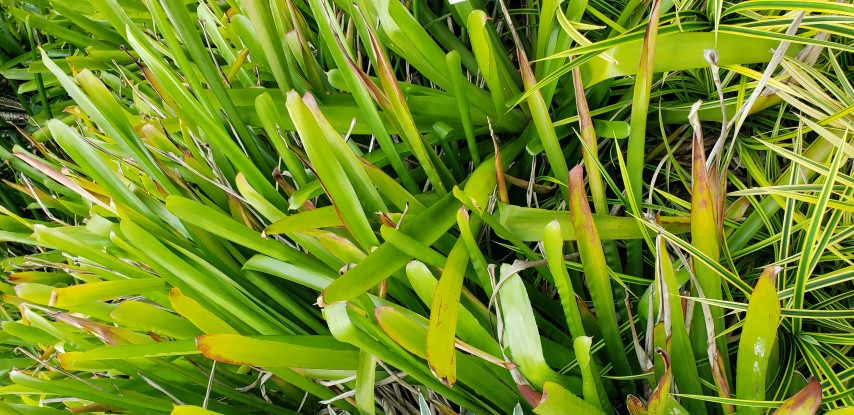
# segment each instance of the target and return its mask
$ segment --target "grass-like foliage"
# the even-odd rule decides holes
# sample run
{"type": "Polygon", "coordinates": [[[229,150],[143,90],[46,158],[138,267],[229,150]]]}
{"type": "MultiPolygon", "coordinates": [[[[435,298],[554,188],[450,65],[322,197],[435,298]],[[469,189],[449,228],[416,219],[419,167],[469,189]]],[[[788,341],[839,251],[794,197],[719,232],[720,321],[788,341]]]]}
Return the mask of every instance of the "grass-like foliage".
{"type": "Polygon", "coordinates": [[[608,414],[853,414],[854,408],[854,180],[849,159],[854,155],[854,4],[828,0],[499,0],[0,0],[0,73],[3,77],[0,206],[0,293],[0,414],[126,413],[131,414],[608,414]]]}

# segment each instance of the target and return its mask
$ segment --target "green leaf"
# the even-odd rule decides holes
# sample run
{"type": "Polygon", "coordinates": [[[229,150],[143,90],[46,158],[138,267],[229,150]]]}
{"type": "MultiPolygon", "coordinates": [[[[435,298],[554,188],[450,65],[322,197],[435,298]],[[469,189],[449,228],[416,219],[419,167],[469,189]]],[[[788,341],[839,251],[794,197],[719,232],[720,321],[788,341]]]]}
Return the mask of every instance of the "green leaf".
{"type": "MultiPolygon", "coordinates": [[[[454,344],[456,336],[460,297],[465,272],[469,262],[468,252],[464,241],[461,237],[455,244],[449,255],[433,297],[427,335],[427,342],[426,347],[428,364],[436,377],[449,386],[456,384],[456,372],[455,349],[454,344]]],[[[457,221],[468,221],[467,213],[462,207],[457,214],[457,221]]]]}
{"type": "Polygon", "coordinates": [[[233,242],[269,256],[321,273],[329,273],[330,269],[314,258],[306,255],[290,247],[273,240],[265,238],[259,233],[248,228],[221,212],[195,201],[181,197],[171,196],[166,199],[166,207],[179,218],[184,221],[233,242]]]}
{"type": "Polygon", "coordinates": [[[118,391],[111,393],[108,389],[94,388],[76,379],[65,379],[53,380],[39,379],[25,374],[19,371],[12,371],[9,376],[15,384],[31,388],[49,393],[74,396],[91,401],[101,403],[131,411],[154,414],[168,414],[171,410],[171,404],[163,398],[157,398],[147,397],[143,400],[140,394],[128,391],[120,396],[118,391]]]}
{"type": "Polygon", "coordinates": [[[89,176],[111,193],[111,197],[120,203],[127,205],[146,215],[151,215],[150,209],[133,193],[115,172],[105,162],[101,157],[97,155],[91,145],[81,136],[65,124],[57,120],[51,120],[48,124],[51,134],[56,141],[89,176]]]}
{"type": "Polygon", "coordinates": [[[110,315],[117,323],[137,328],[169,337],[180,339],[192,338],[202,334],[202,331],[195,327],[192,323],[156,306],[146,303],[138,301],[124,301],[113,310],[110,315]]]}
{"type": "MultiPolygon", "coordinates": [[[[769,266],[762,273],[750,297],[738,348],[736,378],[736,395],[739,399],[752,400],[763,400],[765,396],[766,382],[770,381],[773,375],[767,371],[771,355],[775,350],[774,345],[777,335],[777,329],[780,323],[780,305],[775,289],[774,280],[780,268],[774,266],[769,266]]],[[[763,412],[758,408],[742,406],[737,409],[738,414],[759,414],[763,412]]]]}
{"type": "Polygon", "coordinates": [[[130,295],[143,294],[153,291],[157,291],[165,288],[165,284],[163,280],[156,278],[93,282],[54,289],[51,294],[50,305],[55,307],[64,308],[75,305],[93,301],[108,300],[130,295]]]}
{"type": "Polygon", "coordinates": [[[216,415],[220,413],[214,412],[197,406],[187,405],[176,405],[173,409],[170,415],[216,415]]]}
{"type": "Polygon", "coordinates": [[[244,322],[254,329],[268,334],[277,333],[282,329],[280,325],[267,319],[268,314],[259,312],[257,306],[250,307],[249,301],[241,294],[237,293],[235,288],[227,286],[221,281],[213,284],[214,279],[210,278],[210,274],[203,272],[184,260],[161,243],[152,235],[133,222],[123,221],[121,225],[121,232],[137,247],[137,253],[144,256],[148,263],[168,282],[186,292],[196,291],[202,294],[209,303],[216,304],[244,322]],[[138,250],[144,248],[144,251],[138,250]]]}
{"type": "Polygon", "coordinates": [[[466,27],[468,31],[472,49],[485,82],[491,92],[494,110],[489,113],[501,114],[506,111],[505,102],[511,97],[519,93],[518,87],[508,77],[508,71],[502,64],[502,59],[498,54],[502,52],[499,43],[493,39],[494,34],[488,24],[489,18],[483,10],[473,10],[466,18],[466,27]]]}
{"type": "Polygon", "coordinates": [[[582,385],[584,400],[599,409],[608,413],[613,413],[613,409],[607,396],[600,376],[595,363],[592,358],[591,351],[592,337],[580,336],[575,338],[574,343],[574,348],[576,356],[582,375],[582,385]]]}
{"type": "MultiPolygon", "coordinates": [[[[576,241],[577,237],[568,215],[545,209],[524,207],[497,202],[498,220],[510,232],[522,241],[542,241],[544,237],[544,230],[549,223],[556,220],[560,224],[561,238],[565,241],[576,241]]],[[[596,214],[592,214],[592,220],[599,231],[601,240],[619,240],[642,239],[643,236],[638,228],[636,219],[630,218],[596,214]]],[[[674,234],[686,233],[690,231],[690,222],[688,217],[676,217],[660,216],[659,221],[667,230],[674,234]]]]}
{"type": "MultiPolygon", "coordinates": [[[[374,313],[378,323],[384,333],[397,344],[410,353],[423,359],[427,357],[426,340],[427,333],[426,320],[422,318],[416,321],[414,316],[408,316],[399,310],[391,306],[381,306],[376,308],[374,313]]],[[[501,405],[511,406],[517,397],[507,384],[498,379],[494,373],[485,368],[482,362],[455,350],[457,364],[459,365],[459,381],[472,386],[480,391],[500,391],[501,405]]],[[[436,381],[431,375],[431,380],[436,381]]]]}
{"type": "MultiPolygon", "coordinates": [[[[807,282],[817,262],[815,256],[823,252],[826,245],[826,239],[822,238],[822,232],[833,232],[831,226],[822,231],[822,224],[827,206],[832,196],[832,191],[844,153],[840,147],[836,153],[829,167],[827,176],[811,219],[802,245],[802,259],[798,265],[795,278],[792,308],[803,308],[805,303],[804,294],[807,282]]],[[[800,330],[802,322],[798,320],[793,323],[796,330],[800,330]]]]}
{"type": "Polygon", "coordinates": [[[172,288],[169,293],[169,300],[175,312],[184,317],[199,329],[205,333],[238,334],[235,330],[216,315],[202,306],[198,302],[182,293],[179,288],[172,288]]]}
{"type": "Polygon", "coordinates": [[[341,137],[331,129],[311,96],[307,95],[301,99],[294,91],[288,94],[287,106],[298,132],[302,136],[307,155],[324,188],[344,223],[363,249],[367,250],[379,243],[368,221],[365,209],[371,212],[385,212],[385,208],[360,165],[341,137]],[[338,157],[328,157],[335,153],[338,157]],[[345,163],[349,158],[352,163],[345,163]]]}
{"type": "MultiPolygon", "coordinates": [[[[339,71],[344,78],[349,90],[361,111],[365,115],[366,120],[376,137],[381,149],[405,188],[411,192],[417,191],[417,186],[408,170],[404,165],[400,155],[394,147],[394,143],[391,138],[381,119],[380,115],[372,101],[367,88],[358,77],[358,72],[350,70],[339,71]]],[[[336,20],[331,18],[327,7],[322,4],[320,0],[310,0],[316,21],[321,22],[318,26],[319,33],[330,47],[328,48],[338,68],[346,68],[354,64],[340,42],[341,32],[336,20]]]]}
{"type": "MultiPolygon", "coordinates": [[[[405,266],[413,258],[407,258],[391,244],[385,243],[378,248],[372,251],[365,260],[331,284],[323,292],[321,298],[323,304],[354,298],[405,266]]],[[[433,244],[455,223],[455,213],[461,205],[452,194],[448,194],[412,219],[403,223],[400,228],[402,232],[425,244],[433,244]]],[[[478,202],[484,204],[494,188],[496,182],[495,163],[487,159],[476,169],[465,183],[466,192],[477,196],[478,202]]],[[[524,144],[520,139],[509,143],[502,149],[501,154],[508,157],[514,156],[520,152],[524,144]]]]}
{"type": "Polygon", "coordinates": [[[578,237],[577,242],[579,252],[590,292],[596,312],[597,318],[602,329],[606,348],[618,375],[626,376],[631,374],[616,317],[615,303],[611,286],[610,275],[598,231],[593,221],[591,212],[583,186],[583,166],[579,165],[572,169],[569,175],[568,187],[569,191],[569,212],[575,233],[578,237]]]}
{"type": "Polygon", "coordinates": [[[562,228],[559,221],[555,220],[546,225],[544,233],[543,244],[545,254],[563,309],[564,316],[570,336],[574,339],[582,338],[586,335],[572,282],[566,269],[563,251],[563,241],[561,237],[561,232],[562,228]]]}
{"type": "Polygon", "coordinates": [[[559,384],[551,382],[547,382],[543,388],[542,398],[538,405],[534,408],[534,412],[539,415],[556,415],[570,413],[581,413],[595,415],[604,415],[605,413],[596,407],[586,402],[571,392],[565,389],[559,384]]]}
{"type": "MultiPolygon", "coordinates": [[[[639,55],[639,59],[636,82],[631,102],[630,131],[627,144],[625,176],[628,180],[625,184],[630,190],[630,196],[633,200],[628,211],[637,217],[641,216],[640,208],[643,191],[642,179],[645,161],[644,157],[645,153],[647,120],[652,89],[652,83],[658,37],[661,0],[654,0],[651,4],[651,10],[639,55]]],[[[627,247],[627,269],[629,274],[638,275],[642,272],[641,241],[632,241],[627,247]]]]}
{"type": "Polygon", "coordinates": [[[287,234],[301,232],[308,230],[342,226],[343,224],[334,207],[328,206],[305,211],[294,214],[281,219],[268,226],[264,231],[267,235],[278,234],[287,234]]]}
{"type": "Polygon", "coordinates": [[[531,303],[521,278],[511,266],[505,264],[500,267],[500,280],[504,281],[498,290],[498,294],[504,330],[504,342],[512,357],[512,361],[518,365],[520,371],[531,384],[536,387],[544,387],[547,382],[554,382],[574,393],[581,393],[581,384],[578,378],[559,374],[549,367],[543,354],[543,349],[531,303]]]}
{"type": "Polygon", "coordinates": [[[182,341],[169,341],[140,344],[131,344],[110,346],[92,349],[84,352],[72,352],[76,354],[65,353],[59,356],[64,365],[72,361],[81,362],[107,360],[147,358],[192,355],[201,353],[196,349],[195,340],[184,340],[182,341]]]}
{"type": "MultiPolygon", "coordinates": [[[[717,185],[719,179],[707,170],[703,132],[699,123],[693,116],[689,117],[694,129],[692,153],[691,233],[692,245],[712,262],[720,262],[720,244],[722,224],[723,202],[721,193],[717,185]]],[[[695,262],[693,272],[705,298],[722,299],[721,278],[711,267],[701,262],[695,262]]],[[[708,340],[705,330],[693,330],[691,334],[696,356],[703,356],[702,351],[708,340]]],[[[711,308],[711,316],[716,333],[723,332],[724,323],[722,310],[718,308],[711,308]]],[[[722,336],[716,339],[718,351],[724,356],[728,356],[727,342],[722,336]]],[[[692,322],[692,327],[701,327],[705,326],[703,313],[695,313],[692,322]]],[[[725,373],[729,373],[729,363],[727,358],[724,362],[726,368],[725,373]]]]}
{"type": "MultiPolygon", "coordinates": [[[[659,235],[656,242],[657,247],[656,258],[656,292],[662,297],[658,300],[661,312],[659,314],[664,321],[665,332],[671,343],[670,353],[673,375],[682,392],[692,394],[702,394],[700,379],[693,349],[684,320],[685,313],[683,309],[679,286],[673,264],[667,251],[664,237],[659,235]]],[[[693,412],[706,411],[705,405],[697,401],[691,400],[684,403],[693,412]]],[[[695,325],[691,327],[697,331],[703,331],[705,321],[701,318],[702,326],[695,325]]],[[[700,314],[697,309],[695,307],[695,313],[700,314]]],[[[718,393],[725,393],[719,389],[718,393]]]]}
{"type": "Polygon", "coordinates": [[[329,336],[285,336],[253,338],[229,334],[206,334],[196,339],[196,347],[207,358],[230,364],[255,366],[267,368],[283,367],[313,369],[356,370],[359,353],[356,349],[338,341],[329,336]]]}
{"type": "MultiPolygon", "coordinates": [[[[498,414],[496,412],[486,409],[478,400],[460,392],[458,388],[449,389],[430,374],[423,371],[414,359],[406,355],[406,353],[394,352],[387,347],[392,345],[379,343],[377,339],[359,330],[355,325],[354,318],[359,319],[348,311],[348,305],[344,302],[335,302],[324,308],[324,318],[329,322],[330,330],[339,341],[347,342],[361,349],[369,351],[379,359],[396,367],[436,391],[440,391],[449,399],[485,414],[489,413],[498,414]]],[[[405,331],[406,335],[400,338],[407,338],[413,331],[405,331]]],[[[414,346],[425,343],[413,342],[414,346]]],[[[390,340],[393,345],[398,343],[390,340]]],[[[361,323],[365,320],[355,320],[361,323]]]]}
{"type": "Polygon", "coordinates": [[[448,259],[431,247],[418,241],[402,232],[398,229],[387,226],[383,226],[380,230],[384,240],[402,252],[415,259],[436,267],[443,267],[448,259]]]}

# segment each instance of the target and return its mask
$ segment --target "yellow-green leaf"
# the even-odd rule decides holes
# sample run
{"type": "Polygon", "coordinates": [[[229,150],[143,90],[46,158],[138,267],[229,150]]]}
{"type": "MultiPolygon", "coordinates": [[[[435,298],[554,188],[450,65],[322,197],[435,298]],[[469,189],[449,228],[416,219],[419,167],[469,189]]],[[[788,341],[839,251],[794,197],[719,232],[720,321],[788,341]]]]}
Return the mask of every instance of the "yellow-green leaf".
{"type": "MultiPolygon", "coordinates": [[[[754,400],[764,400],[765,396],[766,382],[770,380],[773,375],[767,371],[776,339],[777,331],[780,321],[781,305],[777,296],[774,280],[780,268],[776,266],[769,266],[762,272],[750,298],[738,346],[736,380],[736,395],[737,399],[754,400]]],[[[761,408],[745,406],[738,406],[737,414],[758,415],[763,412],[761,408]]]]}
{"type": "Polygon", "coordinates": [[[351,346],[337,341],[330,336],[271,336],[255,338],[229,334],[207,334],[196,339],[197,348],[205,357],[222,362],[231,364],[255,366],[268,368],[275,367],[317,369],[356,370],[359,352],[351,346]]]}
{"type": "MultiPolygon", "coordinates": [[[[469,260],[467,248],[463,239],[459,238],[450,253],[439,281],[432,301],[430,317],[427,334],[427,359],[433,373],[445,384],[452,385],[456,382],[455,339],[460,296],[465,273],[469,260]]],[[[468,220],[466,212],[461,208],[457,213],[458,220],[468,220]]]]}

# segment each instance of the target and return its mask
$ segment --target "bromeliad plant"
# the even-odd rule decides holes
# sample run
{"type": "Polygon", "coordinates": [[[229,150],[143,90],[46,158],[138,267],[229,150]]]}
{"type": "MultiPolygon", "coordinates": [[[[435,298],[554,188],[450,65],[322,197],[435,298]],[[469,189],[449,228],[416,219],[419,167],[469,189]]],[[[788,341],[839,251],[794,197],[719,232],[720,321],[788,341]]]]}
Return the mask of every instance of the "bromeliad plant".
{"type": "Polygon", "coordinates": [[[851,413],[854,406],[852,208],[854,182],[848,164],[854,94],[849,78],[854,7],[844,2],[794,0],[561,2],[252,0],[204,1],[154,0],[3,0],[0,72],[13,86],[30,123],[17,129],[24,141],[4,143],[0,156],[6,163],[0,234],[5,247],[0,365],[0,410],[13,414],[96,413],[175,414],[411,413],[778,414],[851,413]]]}

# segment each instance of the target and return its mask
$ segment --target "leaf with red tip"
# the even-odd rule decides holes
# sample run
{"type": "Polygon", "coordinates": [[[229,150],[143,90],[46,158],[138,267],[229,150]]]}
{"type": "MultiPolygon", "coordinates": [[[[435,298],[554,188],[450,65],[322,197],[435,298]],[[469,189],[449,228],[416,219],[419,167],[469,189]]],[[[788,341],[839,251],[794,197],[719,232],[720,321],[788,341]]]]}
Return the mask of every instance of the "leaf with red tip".
{"type": "Polygon", "coordinates": [[[648,415],[664,415],[667,411],[668,403],[670,395],[670,391],[672,386],[672,376],[670,358],[662,349],[657,349],[656,352],[660,355],[663,360],[665,370],[663,375],[659,380],[658,384],[653,392],[650,396],[648,406],[648,415]]]}
{"type": "Polygon", "coordinates": [[[583,168],[580,164],[569,172],[568,188],[569,211],[573,227],[575,231],[579,253],[597,317],[601,326],[606,348],[618,375],[629,375],[631,371],[626,354],[623,349],[623,344],[615,312],[615,302],[611,285],[610,275],[598,230],[593,220],[591,211],[584,188],[584,175],[583,168]]]}
{"type": "MultiPolygon", "coordinates": [[[[718,212],[720,192],[715,190],[717,181],[712,178],[707,170],[704,146],[703,132],[695,110],[699,107],[699,102],[693,106],[689,119],[694,131],[693,136],[691,218],[691,235],[692,245],[701,253],[714,262],[719,262],[720,254],[720,241],[718,212]]],[[[695,259],[694,263],[694,273],[704,296],[709,299],[720,300],[722,296],[721,277],[709,266],[695,259]]],[[[694,347],[698,356],[702,355],[700,351],[707,342],[706,330],[693,330],[691,334],[694,347]]],[[[716,307],[711,309],[712,318],[716,334],[724,331],[722,309],[716,307]]],[[[692,327],[704,327],[704,317],[702,313],[695,313],[692,322],[692,327]]],[[[727,355],[727,344],[723,336],[719,336],[717,340],[717,347],[721,354],[727,355]]],[[[725,367],[723,373],[727,372],[725,367]]]]}
{"type": "MultiPolygon", "coordinates": [[[[814,377],[803,389],[793,396],[785,401],[779,408],[772,413],[772,415],[814,415],[818,410],[822,401],[822,394],[820,382],[814,377]]],[[[836,415],[844,415],[835,413],[839,411],[831,411],[836,415]]],[[[850,413],[854,413],[849,407],[850,413]]]]}
{"type": "Polygon", "coordinates": [[[629,395],[627,399],[626,405],[628,410],[631,415],[647,415],[647,409],[645,404],[637,397],[633,395],[629,395]]]}

